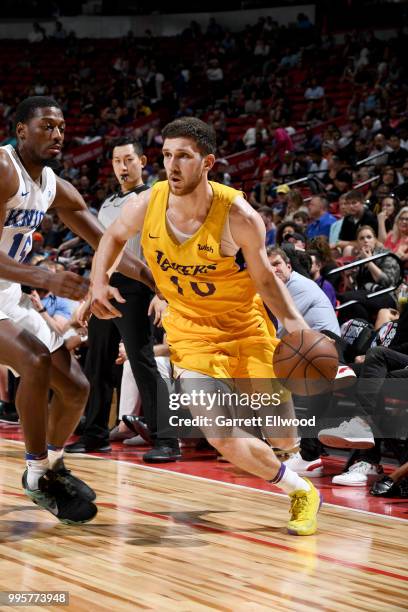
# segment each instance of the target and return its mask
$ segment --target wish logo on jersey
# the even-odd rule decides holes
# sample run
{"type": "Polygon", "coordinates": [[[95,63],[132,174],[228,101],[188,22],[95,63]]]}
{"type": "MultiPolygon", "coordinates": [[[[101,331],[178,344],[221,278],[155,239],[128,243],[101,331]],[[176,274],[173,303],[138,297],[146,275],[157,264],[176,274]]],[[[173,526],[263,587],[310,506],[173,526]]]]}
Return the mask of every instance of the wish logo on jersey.
{"type": "Polygon", "coordinates": [[[25,227],[31,229],[36,229],[41,223],[45,215],[45,212],[33,209],[24,210],[14,209],[9,212],[4,225],[6,227],[25,227]]]}
{"type": "Polygon", "coordinates": [[[199,274],[206,274],[217,269],[217,264],[203,265],[199,264],[195,265],[189,265],[179,264],[175,262],[171,262],[168,258],[165,257],[163,251],[155,250],[156,254],[157,262],[162,270],[166,271],[170,270],[175,271],[182,275],[187,276],[195,276],[199,274]]]}

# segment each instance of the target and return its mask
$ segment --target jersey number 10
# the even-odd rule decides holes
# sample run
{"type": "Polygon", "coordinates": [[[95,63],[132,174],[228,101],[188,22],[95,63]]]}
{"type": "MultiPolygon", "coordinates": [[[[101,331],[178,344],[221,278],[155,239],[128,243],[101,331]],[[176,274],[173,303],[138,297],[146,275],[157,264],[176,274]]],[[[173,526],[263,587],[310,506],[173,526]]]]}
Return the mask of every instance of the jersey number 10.
{"type": "Polygon", "coordinates": [[[18,260],[19,262],[23,262],[28,253],[30,252],[32,244],[32,236],[30,233],[27,237],[25,233],[19,233],[14,235],[13,242],[8,254],[11,258],[15,259],[17,253],[24,238],[26,238],[24,245],[19,255],[18,260]]]}

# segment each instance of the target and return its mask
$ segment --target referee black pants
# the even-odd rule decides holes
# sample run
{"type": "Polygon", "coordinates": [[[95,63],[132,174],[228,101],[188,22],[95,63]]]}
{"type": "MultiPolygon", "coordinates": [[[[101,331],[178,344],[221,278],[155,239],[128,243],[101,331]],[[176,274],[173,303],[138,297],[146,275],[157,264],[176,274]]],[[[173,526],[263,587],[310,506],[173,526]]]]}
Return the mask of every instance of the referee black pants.
{"type": "Polygon", "coordinates": [[[107,443],[109,439],[109,418],[114,384],[114,366],[118,353],[118,346],[121,339],[124,343],[133,374],[141,395],[142,405],[146,422],[154,438],[166,439],[167,431],[157,432],[158,412],[161,416],[160,423],[166,422],[169,401],[167,386],[159,374],[153,352],[153,337],[151,325],[147,313],[152,294],[144,285],[135,282],[135,288],[129,292],[118,286],[121,295],[127,300],[123,304],[115,302],[115,306],[122,314],[121,318],[102,320],[92,316],[89,322],[88,333],[89,348],[85,365],[85,371],[91,387],[86,413],[86,420],[82,438],[85,444],[98,442],[107,443]]]}

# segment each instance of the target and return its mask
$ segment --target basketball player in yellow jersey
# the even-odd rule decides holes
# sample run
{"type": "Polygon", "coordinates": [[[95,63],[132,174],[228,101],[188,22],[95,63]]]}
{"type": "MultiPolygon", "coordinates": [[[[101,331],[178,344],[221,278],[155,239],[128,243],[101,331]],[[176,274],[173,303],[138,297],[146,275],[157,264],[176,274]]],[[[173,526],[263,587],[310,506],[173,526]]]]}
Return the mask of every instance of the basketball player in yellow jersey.
{"type": "MultiPolygon", "coordinates": [[[[215,162],[215,136],[211,127],[196,118],[180,118],[167,125],[163,131],[163,154],[168,180],[157,183],[149,190],[127,201],[120,216],[108,229],[101,240],[96,256],[91,300],[93,313],[102,319],[121,316],[110,299],[123,300],[116,289],[109,286],[108,270],[113,266],[127,240],[140,231],[144,254],[159,290],[169,304],[163,322],[176,372],[187,386],[194,376],[214,383],[214,391],[220,379],[256,379],[273,378],[272,357],[277,340],[263,305],[264,301],[289,332],[308,327],[294,305],[284,285],[275,275],[269,263],[265,248],[265,228],[262,220],[246,201],[241,192],[208,180],[208,173],[215,162]],[[236,250],[241,250],[246,266],[237,264],[236,250]]],[[[279,462],[270,446],[263,441],[246,433],[225,437],[219,430],[203,427],[203,431],[212,445],[228,460],[243,469],[278,486],[291,497],[291,518],[288,525],[289,532],[298,535],[312,535],[317,529],[316,515],[322,500],[313,485],[279,462]]],[[[289,438],[269,440],[274,447],[291,448],[296,444],[294,435],[289,438]]],[[[192,415],[203,414],[203,410],[191,405],[192,415]]]]}

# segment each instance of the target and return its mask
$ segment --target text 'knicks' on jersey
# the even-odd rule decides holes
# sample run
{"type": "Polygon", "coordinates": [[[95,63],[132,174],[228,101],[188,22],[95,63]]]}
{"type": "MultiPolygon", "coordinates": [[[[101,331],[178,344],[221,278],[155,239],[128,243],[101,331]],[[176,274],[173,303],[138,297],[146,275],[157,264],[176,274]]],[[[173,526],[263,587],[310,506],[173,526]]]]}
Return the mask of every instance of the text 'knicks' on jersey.
{"type": "Polygon", "coordinates": [[[189,318],[206,317],[229,312],[253,301],[255,294],[255,287],[246,269],[239,265],[235,257],[222,256],[220,248],[222,231],[234,199],[243,193],[215,182],[210,182],[213,193],[213,200],[207,217],[198,231],[182,244],[178,243],[169,232],[166,223],[166,212],[169,195],[168,181],[161,181],[153,186],[144,223],[142,235],[142,247],[148,265],[161,292],[172,308],[189,318]]]}
{"type": "MultiPolygon", "coordinates": [[[[47,167],[43,168],[42,172],[38,180],[34,181],[27,172],[14,147],[9,144],[0,149],[6,152],[13,164],[18,176],[19,184],[17,192],[6,202],[6,212],[4,226],[0,241],[0,250],[17,261],[22,263],[32,248],[32,235],[42,222],[44,216],[54,200],[56,191],[56,177],[52,169],[47,167]]],[[[10,282],[0,280],[0,292],[10,286],[10,282]]]]}

